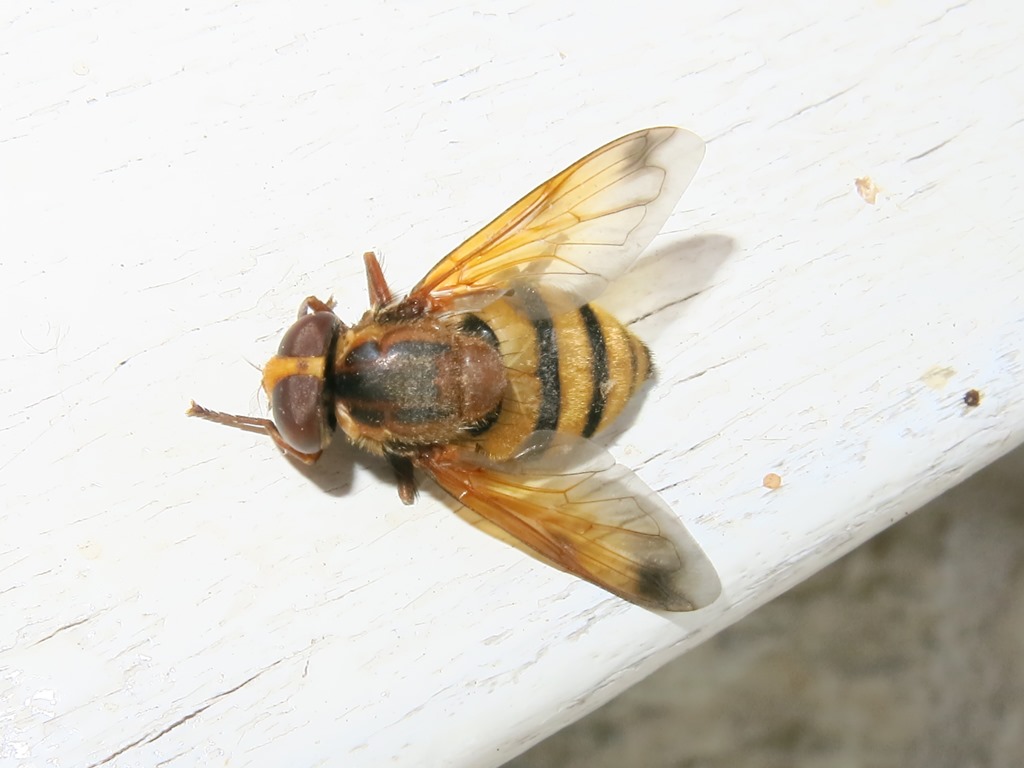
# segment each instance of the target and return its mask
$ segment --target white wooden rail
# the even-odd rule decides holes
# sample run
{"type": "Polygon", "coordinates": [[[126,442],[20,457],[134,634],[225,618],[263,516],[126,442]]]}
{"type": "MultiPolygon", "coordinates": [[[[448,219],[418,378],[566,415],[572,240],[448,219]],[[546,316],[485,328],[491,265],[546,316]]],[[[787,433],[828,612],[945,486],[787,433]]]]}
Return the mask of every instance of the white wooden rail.
{"type": "Polygon", "coordinates": [[[0,766],[497,765],[804,578],[1024,439],[1021,342],[1024,317],[1024,85],[1020,52],[1024,18],[1015,2],[683,3],[359,3],[37,3],[15,0],[0,10],[0,436],[0,766]],[[709,140],[705,164],[653,249],[605,299],[654,349],[661,375],[642,403],[604,441],[676,509],[717,566],[726,592],[710,610],[665,617],[629,605],[479,533],[431,486],[412,509],[401,506],[385,466],[340,444],[311,472],[298,471],[266,440],[183,417],[189,398],[230,411],[259,413],[258,371],[306,294],[335,295],[341,315],[354,320],[366,306],[359,253],[381,249],[391,281],[407,288],[443,253],[529,188],[605,141],[638,127],[683,124],[709,140]],[[879,188],[873,205],[854,186],[863,176],[879,188]],[[963,404],[968,389],[982,393],[978,407],[963,404]],[[762,486],[768,472],[782,477],[778,490],[762,486]]]}

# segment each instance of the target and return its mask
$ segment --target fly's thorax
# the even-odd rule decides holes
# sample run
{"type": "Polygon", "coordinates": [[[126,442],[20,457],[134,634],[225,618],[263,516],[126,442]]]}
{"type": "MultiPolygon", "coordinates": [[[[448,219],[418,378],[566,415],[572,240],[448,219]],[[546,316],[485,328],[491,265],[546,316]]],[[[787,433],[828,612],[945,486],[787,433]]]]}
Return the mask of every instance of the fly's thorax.
{"type": "Polygon", "coordinates": [[[429,317],[394,323],[364,322],[346,334],[339,347],[329,379],[336,406],[337,420],[350,439],[365,448],[379,452],[387,448],[456,442],[493,413],[500,403],[505,387],[505,370],[497,348],[480,333],[466,332],[460,324],[429,317]]]}
{"type": "Polygon", "coordinates": [[[333,312],[321,311],[302,316],[288,330],[280,343],[277,355],[266,364],[263,373],[263,387],[270,401],[273,420],[283,440],[298,452],[305,454],[315,454],[328,445],[335,423],[329,392],[325,385],[328,361],[343,325],[333,312]]]}

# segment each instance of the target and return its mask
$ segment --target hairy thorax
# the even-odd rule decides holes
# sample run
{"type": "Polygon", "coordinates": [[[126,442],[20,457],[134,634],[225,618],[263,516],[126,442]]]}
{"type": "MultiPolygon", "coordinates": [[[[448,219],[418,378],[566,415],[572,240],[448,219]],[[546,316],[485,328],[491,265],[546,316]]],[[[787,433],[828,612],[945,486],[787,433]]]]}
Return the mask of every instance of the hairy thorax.
{"type": "Polygon", "coordinates": [[[345,333],[332,373],[331,388],[335,396],[337,421],[349,437],[369,450],[401,452],[403,448],[459,441],[493,416],[499,407],[506,384],[505,368],[498,350],[489,339],[431,319],[394,324],[365,323],[345,333]]]}

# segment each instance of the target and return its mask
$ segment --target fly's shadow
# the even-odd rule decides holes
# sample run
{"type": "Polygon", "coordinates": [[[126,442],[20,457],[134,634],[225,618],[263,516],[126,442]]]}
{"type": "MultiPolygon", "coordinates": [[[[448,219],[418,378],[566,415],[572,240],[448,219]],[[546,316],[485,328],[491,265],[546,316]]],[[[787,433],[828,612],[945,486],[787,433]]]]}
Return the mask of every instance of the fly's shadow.
{"type": "Polygon", "coordinates": [[[736,241],[729,236],[718,234],[704,234],[660,245],[652,249],[629,270],[615,281],[595,303],[608,310],[633,331],[639,333],[646,342],[652,342],[672,327],[686,311],[686,304],[712,285],[715,274],[736,249],[736,241]]]}

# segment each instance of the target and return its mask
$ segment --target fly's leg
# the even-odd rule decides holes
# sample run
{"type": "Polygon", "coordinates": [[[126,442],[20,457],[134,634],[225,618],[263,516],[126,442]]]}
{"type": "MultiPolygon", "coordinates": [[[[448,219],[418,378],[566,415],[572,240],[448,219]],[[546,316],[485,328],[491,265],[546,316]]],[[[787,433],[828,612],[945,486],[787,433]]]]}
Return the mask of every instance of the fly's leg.
{"type": "Polygon", "coordinates": [[[368,291],[371,308],[376,309],[391,302],[393,295],[386,281],[377,258],[373,251],[364,253],[364,262],[367,274],[368,291]]]}
{"type": "Polygon", "coordinates": [[[332,312],[335,305],[333,297],[329,298],[327,302],[321,300],[314,296],[308,296],[300,305],[297,315],[300,319],[306,315],[317,312],[332,312]]]}
{"type": "Polygon", "coordinates": [[[409,458],[392,454],[387,454],[388,460],[394,471],[398,485],[398,494],[403,503],[407,505],[411,505],[415,499],[416,489],[412,462],[409,458]]]}

